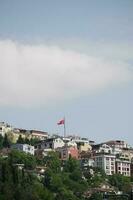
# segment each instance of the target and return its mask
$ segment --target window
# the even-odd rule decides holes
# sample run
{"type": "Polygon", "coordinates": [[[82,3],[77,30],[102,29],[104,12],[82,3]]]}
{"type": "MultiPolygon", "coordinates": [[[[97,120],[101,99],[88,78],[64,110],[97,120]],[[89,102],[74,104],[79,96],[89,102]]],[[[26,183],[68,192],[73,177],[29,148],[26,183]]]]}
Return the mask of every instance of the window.
{"type": "Polygon", "coordinates": [[[111,166],[111,170],[114,170],[114,166],[111,166]]]}
{"type": "Polygon", "coordinates": [[[110,164],[114,166],[114,162],[110,162],[112,163],[110,164]]]}

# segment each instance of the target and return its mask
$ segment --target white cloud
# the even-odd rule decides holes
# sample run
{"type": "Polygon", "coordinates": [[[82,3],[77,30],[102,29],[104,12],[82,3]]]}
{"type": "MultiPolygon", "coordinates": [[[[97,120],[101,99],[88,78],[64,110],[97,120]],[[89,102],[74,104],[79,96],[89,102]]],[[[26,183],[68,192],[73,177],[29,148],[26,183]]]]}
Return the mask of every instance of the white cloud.
{"type": "Polygon", "coordinates": [[[6,105],[13,106],[26,106],[47,105],[51,102],[55,102],[62,101],[88,94],[116,85],[125,83],[129,81],[133,78],[133,75],[129,68],[128,64],[124,61],[114,60],[109,59],[103,56],[91,56],[86,53],[79,53],[74,50],[64,49],[58,46],[39,45],[27,45],[19,43],[14,42],[10,40],[1,40],[0,43],[0,100],[0,106],[6,105]]]}

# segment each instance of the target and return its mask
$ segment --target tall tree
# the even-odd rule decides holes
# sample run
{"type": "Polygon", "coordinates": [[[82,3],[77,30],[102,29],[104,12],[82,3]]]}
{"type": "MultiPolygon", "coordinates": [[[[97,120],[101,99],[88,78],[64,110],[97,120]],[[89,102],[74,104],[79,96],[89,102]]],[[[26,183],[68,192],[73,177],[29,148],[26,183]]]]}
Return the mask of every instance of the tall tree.
{"type": "Polygon", "coordinates": [[[25,140],[23,139],[21,135],[19,135],[17,142],[18,143],[23,144],[25,140]]]}
{"type": "Polygon", "coordinates": [[[3,139],[4,139],[2,135],[0,135],[0,149],[4,148],[3,147],[3,139]]]}
{"type": "Polygon", "coordinates": [[[8,148],[10,147],[10,143],[8,138],[6,133],[3,140],[3,147],[8,148]]]}

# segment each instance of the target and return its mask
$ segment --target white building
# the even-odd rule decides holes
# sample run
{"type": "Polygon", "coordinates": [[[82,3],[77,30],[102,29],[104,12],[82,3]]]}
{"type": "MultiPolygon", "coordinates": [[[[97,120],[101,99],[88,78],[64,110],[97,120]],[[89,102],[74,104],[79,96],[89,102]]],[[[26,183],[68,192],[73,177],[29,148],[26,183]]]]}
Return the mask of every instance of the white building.
{"type": "Polygon", "coordinates": [[[68,146],[70,146],[77,147],[77,143],[74,141],[70,141],[65,144],[68,146]]]}
{"type": "Polygon", "coordinates": [[[93,148],[93,152],[96,153],[105,153],[112,154],[112,149],[109,145],[105,144],[97,144],[99,145],[94,145],[93,148]]]}
{"type": "Polygon", "coordinates": [[[58,137],[59,138],[50,138],[43,141],[42,141],[36,145],[36,148],[39,149],[56,149],[60,147],[63,147],[65,144],[62,139],[58,137]]]}
{"type": "Polygon", "coordinates": [[[127,148],[128,146],[128,145],[125,141],[119,140],[110,140],[112,141],[108,141],[104,143],[108,145],[111,147],[119,148],[120,149],[127,148]]]}
{"type": "Polygon", "coordinates": [[[100,168],[104,170],[107,175],[111,175],[115,173],[116,172],[115,165],[115,155],[107,154],[96,154],[94,157],[94,166],[100,168]]]}
{"type": "Polygon", "coordinates": [[[11,148],[16,149],[23,152],[32,154],[33,156],[34,154],[34,146],[33,146],[26,144],[15,144],[11,146],[13,147],[11,148]]]}

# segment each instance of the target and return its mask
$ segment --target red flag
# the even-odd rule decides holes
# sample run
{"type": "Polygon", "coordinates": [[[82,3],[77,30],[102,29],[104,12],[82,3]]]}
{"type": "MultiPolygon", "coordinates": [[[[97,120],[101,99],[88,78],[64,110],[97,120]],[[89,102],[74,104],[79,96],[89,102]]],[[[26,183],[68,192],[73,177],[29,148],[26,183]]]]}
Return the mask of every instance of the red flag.
{"type": "Polygon", "coordinates": [[[57,124],[57,125],[61,125],[65,124],[65,119],[60,120],[57,124]]]}

